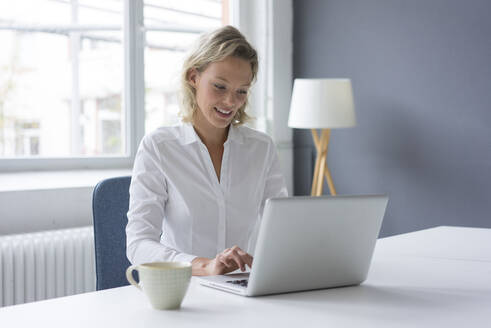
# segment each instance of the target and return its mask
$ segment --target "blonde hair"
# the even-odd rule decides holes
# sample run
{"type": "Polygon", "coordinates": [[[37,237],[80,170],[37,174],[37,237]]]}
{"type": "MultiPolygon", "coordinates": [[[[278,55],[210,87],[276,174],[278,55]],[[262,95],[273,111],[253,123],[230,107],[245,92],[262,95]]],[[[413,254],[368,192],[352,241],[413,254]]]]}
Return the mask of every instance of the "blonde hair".
{"type": "MultiPolygon", "coordinates": [[[[196,89],[188,82],[188,76],[191,69],[195,69],[199,72],[203,72],[211,63],[217,62],[223,60],[228,56],[232,56],[246,60],[250,63],[252,75],[251,83],[256,80],[258,68],[258,59],[256,50],[252,47],[239,30],[231,26],[225,26],[209,33],[201,35],[184,62],[181,77],[181,99],[182,105],[180,115],[184,122],[193,122],[195,112],[198,108],[196,100],[196,89]]],[[[242,124],[251,119],[245,112],[248,102],[246,97],[245,103],[241,106],[232,120],[232,124],[237,125],[242,124]]]]}

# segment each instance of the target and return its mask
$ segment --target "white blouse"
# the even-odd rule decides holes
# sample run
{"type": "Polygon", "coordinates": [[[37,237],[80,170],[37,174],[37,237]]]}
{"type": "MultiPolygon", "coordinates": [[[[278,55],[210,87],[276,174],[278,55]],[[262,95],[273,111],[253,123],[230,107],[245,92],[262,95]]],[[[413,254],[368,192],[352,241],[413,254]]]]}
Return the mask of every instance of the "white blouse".
{"type": "Polygon", "coordinates": [[[179,126],[161,128],[145,136],[140,145],[135,159],[130,189],[130,199],[126,231],[127,239],[127,256],[132,264],[161,261],[191,261],[196,257],[213,258],[225,249],[236,245],[253,255],[259,224],[266,198],[287,196],[286,183],[281,172],[275,145],[268,135],[243,126],[230,126],[228,138],[224,145],[224,150],[219,181],[206,146],[200,140],[191,124],[184,123],[179,126]]]}

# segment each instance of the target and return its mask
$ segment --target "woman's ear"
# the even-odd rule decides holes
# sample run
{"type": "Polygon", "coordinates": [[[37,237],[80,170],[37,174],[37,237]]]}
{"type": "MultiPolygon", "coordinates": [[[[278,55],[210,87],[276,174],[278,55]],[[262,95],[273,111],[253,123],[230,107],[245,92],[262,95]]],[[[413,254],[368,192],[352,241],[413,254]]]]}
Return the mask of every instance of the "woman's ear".
{"type": "Polygon", "coordinates": [[[187,75],[187,79],[191,86],[195,88],[197,87],[197,84],[199,75],[198,71],[194,68],[192,68],[188,70],[187,75]]]}

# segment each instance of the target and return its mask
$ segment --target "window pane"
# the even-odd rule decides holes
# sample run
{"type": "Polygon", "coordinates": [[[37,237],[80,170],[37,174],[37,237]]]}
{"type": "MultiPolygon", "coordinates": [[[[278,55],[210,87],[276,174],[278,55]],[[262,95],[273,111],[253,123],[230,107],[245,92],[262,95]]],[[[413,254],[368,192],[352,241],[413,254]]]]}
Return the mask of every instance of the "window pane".
{"type": "Polygon", "coordinates": [[[122,104],[123,73],[122,20],[123,2],[114,0],[79,1],[47,0],[0,1],[0,43],[2,47],[0,54],[0,158],[17,157],[70,157],[108,155],[124,155],[126,151],[124,132],[125,120],[122,104]]]}
{"type": "Polygon", "coordinates": [[[144,5],[144,19],[146,30],[145,38],[146,42],[144,58],[145,62],[145,131],[149,132],[161,126],[167,126],[175,124],[179,121],[178,113],[179,109],[178,91],[180,82],[180,74],[184,57],[190,45],[194,42],[201,32],[212,30],[221,26],[227,21],[226,17],[222,17],[222,8],[226,6],[226,1],[216,0],[181,0],[177,1],[165,0],[145,0],[144,5]]]}

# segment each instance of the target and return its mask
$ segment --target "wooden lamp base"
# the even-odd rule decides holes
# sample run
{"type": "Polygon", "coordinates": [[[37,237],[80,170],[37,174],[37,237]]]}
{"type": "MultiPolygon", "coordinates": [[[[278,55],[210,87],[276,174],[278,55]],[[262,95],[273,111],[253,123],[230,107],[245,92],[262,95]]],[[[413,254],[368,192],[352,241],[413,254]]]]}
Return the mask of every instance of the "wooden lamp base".
{"type": "Polygon", "coordinates": [[[313,179],[312,183],[311,196],[321,196],[323,192],[324,176],[325,176],[331,195],[336,196],[336,191],[332,179],[331,174],[328,168],[326,159],[327,155],[328,146],[330,137],[330,129],[322,129],[321,137],[319,138],[318,134],[316,129],[312,129],[312,134],[315,145],[317,151],[317,155],[316,159],[313,179]]]}

